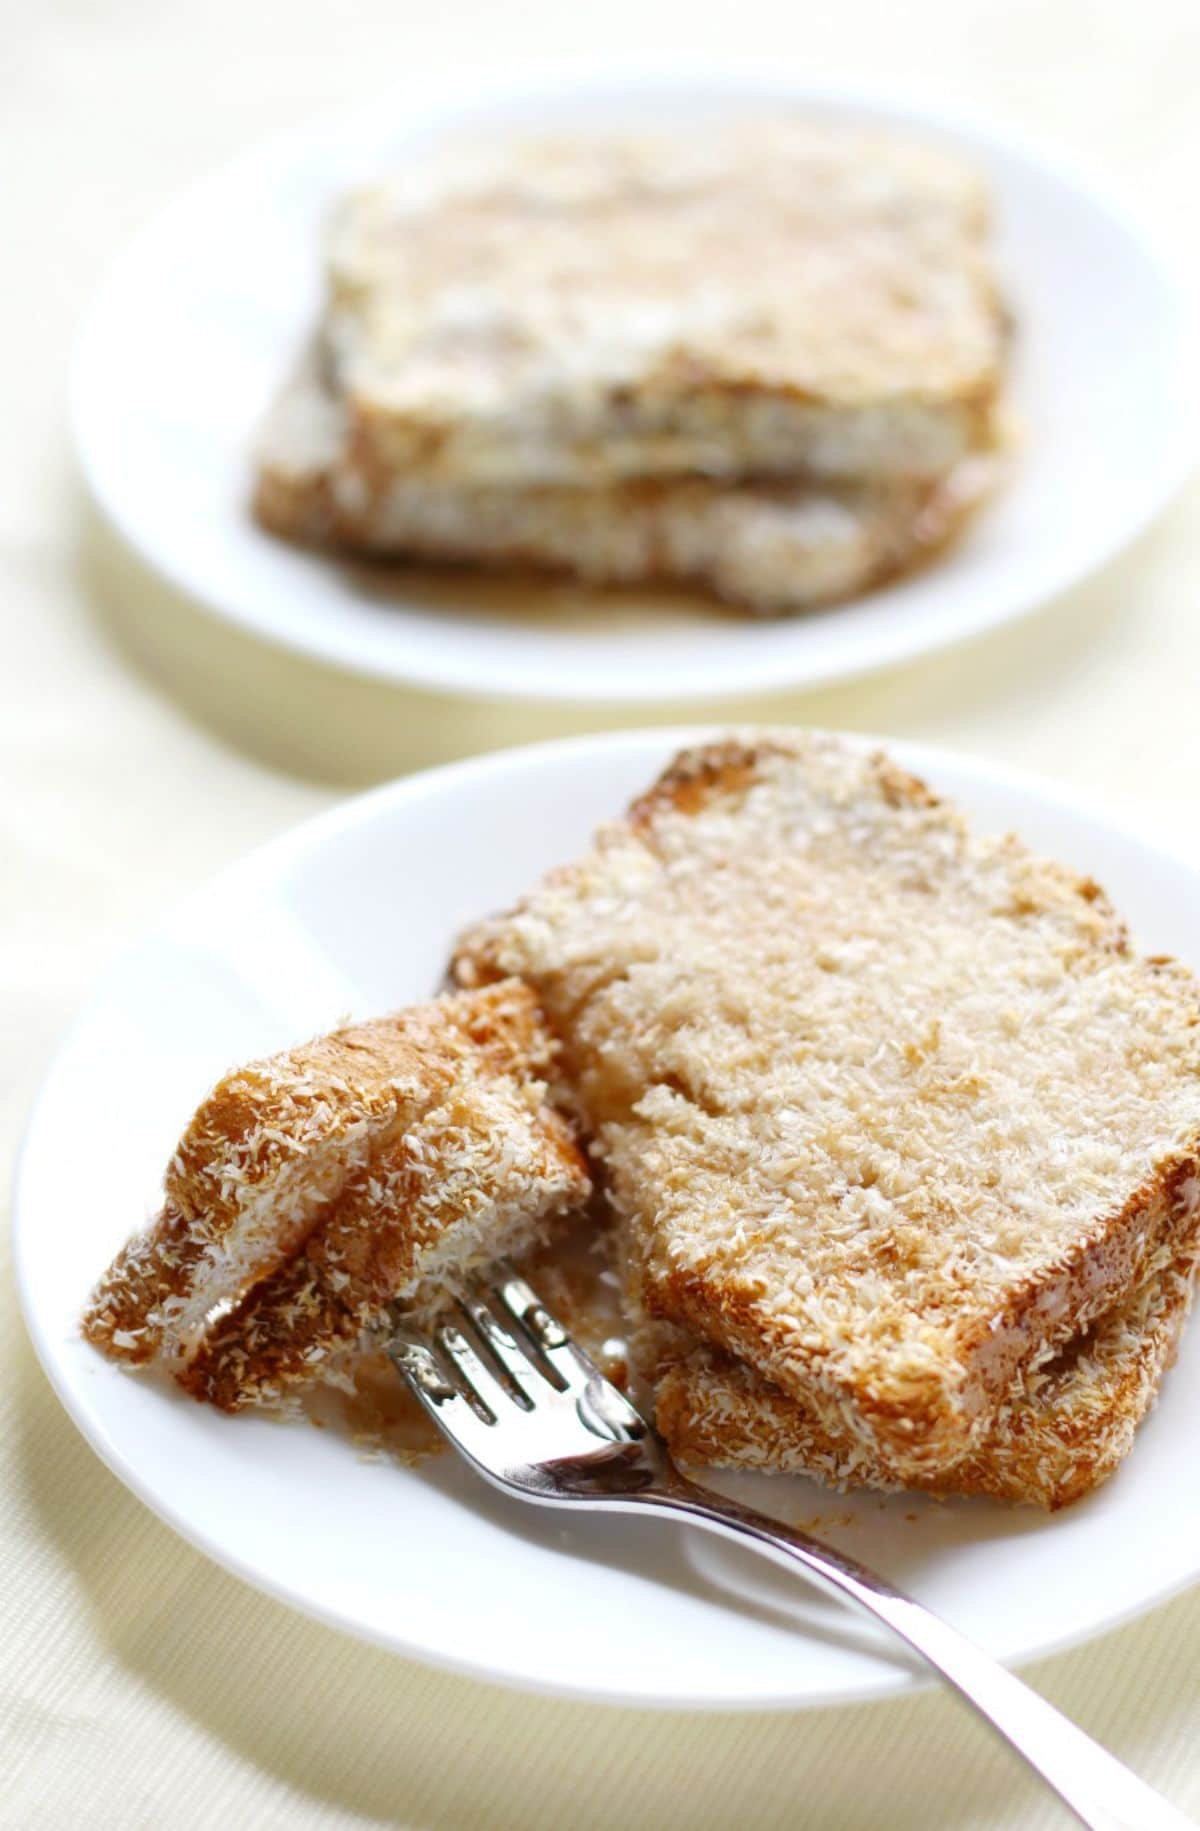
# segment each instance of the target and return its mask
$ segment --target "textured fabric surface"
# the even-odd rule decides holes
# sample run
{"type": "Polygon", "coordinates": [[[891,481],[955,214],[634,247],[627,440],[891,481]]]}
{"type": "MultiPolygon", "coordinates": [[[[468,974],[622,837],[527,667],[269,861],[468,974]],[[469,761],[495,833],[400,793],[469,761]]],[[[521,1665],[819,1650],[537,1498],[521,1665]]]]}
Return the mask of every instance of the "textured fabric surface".
{"type": "MultiPolygon", "coordinates": [[[[82,511],[66,451],[63,386],[71,331],[87,294],[118,243],[181,184],[262,134],[457,59],[516,63],[530,50],[582,60],[630,46],[668,60],[674,48],[794,59],[799,68],[930,88],[1048,141],[1118,186],[1165,235],[1190,221],[1199,135],[1193,119],[1200,22],[1189,0],[1048,0],[1039,7],[983,0],[839,0],[838,6],[611,1],[599,10],[534,0],[518,9],[459,0],[438,7],[295,0],[286,8],[221,0],[110,0],[33,8],[1,0],[6,175],[0,201],[10,280],[0,299],[7,357],[0,463],[0,595],[6,624],[0,686],[0,1005],[3,1150],[9,1158],[42,1067],[88,985],[166,902],[340,791],[443,757],[566,728],[568,716],[450,705],[323,673],[220,628],[153,580],[82,511]]],[[[802,1716],[660,1717],[532,1699],[424,1671],[303,1621],[210,1566],[140,1507],[79,1440],[36,1367],[16,1312],[5,1249],[0,1275],[0,1825],[36,1831],[227,1827],[769,1827],[1049,1827],[1066,1821],[1015,1764],[942,1695],[802,1716]]],[[[1200,497],[1193,488],[1131,555],[1035,621],[875,682],[760,707],[761,713],[942,741],[1041,770],[1199,861],[1195,684],[1200,664],[1200,497]]],[[[1046,1694],[1180,1803],[1200,1815],[1200,1591],[1028,1674],[1046,1694]]]]}

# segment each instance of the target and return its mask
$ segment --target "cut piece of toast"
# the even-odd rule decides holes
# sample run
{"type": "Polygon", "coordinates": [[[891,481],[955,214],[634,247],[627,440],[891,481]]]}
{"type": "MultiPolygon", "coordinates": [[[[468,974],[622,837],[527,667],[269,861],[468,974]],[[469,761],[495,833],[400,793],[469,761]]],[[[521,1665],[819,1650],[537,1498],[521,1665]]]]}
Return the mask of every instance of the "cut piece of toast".
{"type": "Polygon", "coordinates": [[[260,524],[288,539],[345,551],[496,569],[535,570],[574,576],[589,584],[680,584],[701,589],[757,615],[783,614],[843,600],[909,570],[948,542],[995,483],[1000,462],[983,456],[961,461],[938,478],[894,478],[876,482],[750,481],[723,484],[700,477],[580,487],[466,487],[419,473],[394,473],[364,466],[352,438],[346,408],[310,360],[277,401],[261,434],[254,500],[260,524]]]}
{"type": "Polygon", "coordinates": [[[401,1300],[409,1310],[434,1309],[445,1301],[447,1289],[506,1255],[519,1255],[544,1238],[552,1220],[584,1205],[591,1191],[583,1160],[565,1121],[547,1105],[545,1081],[523,1079],[524,1065],[514,1062],[512,1073],[464,1080],[402,1134],[384,1144],[331,1205],[301,1250],[216,1324],[178,1377],[187,1390],[227,1410],[275,1402],[292,1389],[321,1377],[337,1357],[386,1325],[387,1305],[401,1300]]]}
{"type": "Polygon", "coordinates": [[[399,1284],[437,1271],[442,1241],[471,1232],[478,1214],[504,1214],[516,1228],[515,1209],[528,1200],[530,1229],[587,1190],[584,1168],[561,1122],[546,1106],[544,1076],[552,1069],[554,1048],[530,991],[512,981],[478,994],[443,997],[251,1064],[227,1076],[196,1111],[166,1172],[163,1211],[149,1230],[128,1243],[97,1287],[83,1322],[86,1337],[114,1358],[140,1363],[160,1356],[182,1373],[201,1347],[213,1310],[237,1305],[252,1287],[288,1266],[330,1214],[338,1216],[320,1251],[327,1281],[354,1303],[392,1276],[399,1284]],[[363,1243],[350,1238],[350,1217],[378,1209],[382,1230],[389,1190],[397,1206],[386,1215],[393,1230],[363,1243]],[[437,1200],[423,1196],[426,1179],[437,1185],[437,1200]]]}
{"type": "Polygon", "coordinates": [[[639,135],[581,131],[556,139],[498,141],[432,158],[346,200],[334,218],[328,246],[326,327],[357,450],[379,474],[434,476],[458,485],[603,484],[634,476],[802,473],[834,478],[935,477],[990,442],[1006,334],[988,249],[988,207],[982,180],[949,152],[907,137],[785,118],[683,125],[639,135]]]}
{"type": "Polygon", "coordinates": [[[533,985],[564,1044],[564,1062],[625,1228],[634,1278],[646,1310],[745,1361],[811,1410],[831,1437],[853,1436],[908,1483],[929,1485],[976,1450],[1018,1378],[1091,1324],[1144,1277],[1156,1251],[1188,1225],[1200,1198],[1200,1001],[1195,980],[1173,961],[1138,956],[1098,886],[1032,854],[1015,839],[974,836],[955,812],[885,757],[820,734],[758,734],[682,754],[625,819],[603,829],[583,859],[552,874],[509,914],[477,925],[461,942],[456,969],[464,984],[515,973],[533,985]]]}
{"type": "MultiPolygon", "coordinates": [[[[1154,1270],[1109,1313],[1020,1381],[988,1422],[974,1451],[927,1484],[938,1493],[986,1497],[1056,1510],[1083,1497],[1111,1476],[1131,1449],[1136,1431],[1157,1398],[1163,1376],[1172,1363],[1193,1298],[1198,1251],[1194,1227],[1187,1243],[1156,1255],[1154,1270]]],[[[905,1476],[877,1449],[852,1432],[827,1429],[813,1411],[747,1366],[667,1325],[649,1325],[639,1336],[645,1373],[655,1387],[657,1424],[678,1462],[810,1476],[834,1488],[861,1486],[890,1490],[906,1487],[905,1476]]]]}

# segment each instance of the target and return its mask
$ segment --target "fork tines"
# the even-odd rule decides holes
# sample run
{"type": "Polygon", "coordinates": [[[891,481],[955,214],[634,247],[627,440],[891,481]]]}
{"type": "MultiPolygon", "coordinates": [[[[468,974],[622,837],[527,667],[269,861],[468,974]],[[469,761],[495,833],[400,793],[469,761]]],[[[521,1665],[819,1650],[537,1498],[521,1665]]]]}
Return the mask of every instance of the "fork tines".
{"type": "Polygon", "coordinates": [[[473,1279],[455,1302],[452,1313],[434,1321],[426,1336],[399,1307],[392,1312],[398,1331],[387,1347],[392,1358],[421,1398],[440,1410],[456,1398],[469,1403],[490,1424],[516,1407],[529,1412],[556,1394],[582,1391],[589,1378],[602,1377],[521,1276],[503,1261],[496,1285],[473,1279]]]}

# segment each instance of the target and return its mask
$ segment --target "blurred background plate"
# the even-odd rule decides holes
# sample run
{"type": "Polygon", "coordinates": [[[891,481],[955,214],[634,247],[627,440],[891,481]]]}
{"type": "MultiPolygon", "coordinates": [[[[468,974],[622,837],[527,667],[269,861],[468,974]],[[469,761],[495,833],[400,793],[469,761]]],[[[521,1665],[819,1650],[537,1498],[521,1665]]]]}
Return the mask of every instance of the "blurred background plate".
{"type": "Polygon", "coordinates": [[[1196,418],[1185,310],[1169,274],[1123,215],[1062,170],[1001,137],[919,105],[764,76],[573,77],[548,90],[437,82],[258,151],[193,189],[141,234],[113,269],[89,313],[78,345],[73,385],[73,428],[91,492],[128,541],[163,575],[210,610],[266,639],[345,670],[449,693],[610,706],[681,703],[815,686],[920,655],[1019,616],[1086,575],[1130,540],[1165,501],[1191,461],[1196,418]],[[497,126],[646,121],[795,106],[827,119],[879,122],[953,144],[984,172],[996,200],[998,265],[1016,320],[1013,389],[1020,445],[1014,479],[951,551],[919,574],[826,612],[755,622],[683,594],[598,594],[567,584],[515,583],[337,564],[270,539],[247,514],[250,449],[257,421],[315,319],[320,303],[320,229],[330,201],[347,185],[397,164],[447,133],[497,126]]]}

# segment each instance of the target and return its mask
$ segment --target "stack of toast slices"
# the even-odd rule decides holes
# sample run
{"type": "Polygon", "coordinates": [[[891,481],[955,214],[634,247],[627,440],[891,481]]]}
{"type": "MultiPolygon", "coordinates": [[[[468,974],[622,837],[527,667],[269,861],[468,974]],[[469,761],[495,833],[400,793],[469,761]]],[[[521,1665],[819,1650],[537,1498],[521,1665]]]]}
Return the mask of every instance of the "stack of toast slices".
{"type": "Polygon", "coordinates": [[[995,482],[1007,327],[990,258],[987,198],[980,180],[945,151],[881,133],[789,118],[461,146],[425,157],[395,179],[347,197],[334,214],[325,251],[325,309],[313,342],[270,413],[260,441],[254,503],[259,521],[281,536],[346,552],[572,575],[593,584],[674,583],[700,588],[749,613],[781,614],[848,597],[907,570],[948,541],[995,482]]]}
{"type": "Polygon", "coordinates": [[[169,1167],[161,1218],[120,1255],[93,1297],[84,1331],[115,1358],[164,1361],[189,1390],[226,1408],[270,1402],[340,1369],[383,1328],[392,1301],[432,1308],[471,1270],[553,1240],[563,1215],[592,1230],[600,1200],[610,1217],[631,1359],[678,1460],[811,1475],[829,1484],[977,1494],[1058,1507],[1090,1491],[1122,1461],[1174,1355],[1200,1261],[1200,986],[1178,962],[1138,953],[1100,887],[1004,838],[983,837],[889,758],[819,734],[758,733],[687,752],[579,860],[552,873],[514,908],[461,936],[453,963],[461,991],[231,1075],[200,1109],[169,1167]]]}

